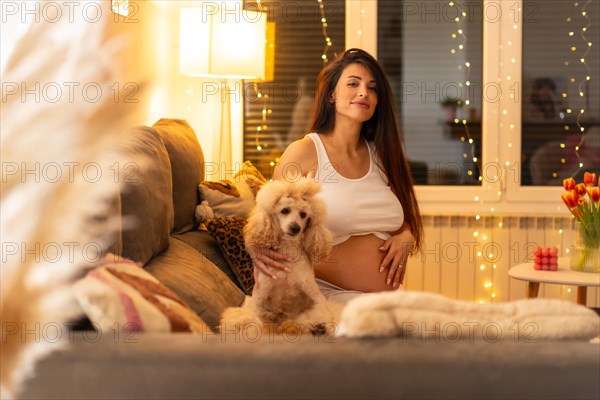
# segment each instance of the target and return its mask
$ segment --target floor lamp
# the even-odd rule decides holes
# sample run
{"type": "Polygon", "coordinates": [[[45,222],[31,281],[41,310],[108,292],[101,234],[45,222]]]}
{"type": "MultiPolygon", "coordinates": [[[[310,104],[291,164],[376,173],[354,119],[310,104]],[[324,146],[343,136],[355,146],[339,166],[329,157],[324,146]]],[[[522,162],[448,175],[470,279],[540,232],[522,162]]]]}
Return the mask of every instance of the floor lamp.
{"type": "MultiPolygon", "coordinates": [[[[267,13],[243,10],[240,1],[238,6],[231,2],[225,3],[206,2],[199,7],[181,9],[180,18],[180,72],[186,75],[198,77],[210,77],[219,79],[221,96],[221,111],[220,130],[218,140],[218,162],[231,170],[232,158],[231,107],[230,95],[232,82],[248,79],[265,79],[265,61],[267,13]]],[[[241,90],[237,84],[234,90],[241,90]]]]}

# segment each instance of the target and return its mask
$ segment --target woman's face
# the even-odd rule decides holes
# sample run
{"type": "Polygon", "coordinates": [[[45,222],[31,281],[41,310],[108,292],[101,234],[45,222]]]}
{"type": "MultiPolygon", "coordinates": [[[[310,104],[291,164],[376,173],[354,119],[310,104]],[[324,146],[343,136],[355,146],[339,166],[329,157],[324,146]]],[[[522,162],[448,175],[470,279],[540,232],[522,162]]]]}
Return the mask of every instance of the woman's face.
{"type": "Polygon", "coordinates": [[[374,114],[378,101],[375,81],[369,69],[360,64],[350,64],[344,69],[332,94],[330,100],[335,104],[336,114],[336,122],[341,118],[345,118],[362,123],[370,119],[374,114]]]}

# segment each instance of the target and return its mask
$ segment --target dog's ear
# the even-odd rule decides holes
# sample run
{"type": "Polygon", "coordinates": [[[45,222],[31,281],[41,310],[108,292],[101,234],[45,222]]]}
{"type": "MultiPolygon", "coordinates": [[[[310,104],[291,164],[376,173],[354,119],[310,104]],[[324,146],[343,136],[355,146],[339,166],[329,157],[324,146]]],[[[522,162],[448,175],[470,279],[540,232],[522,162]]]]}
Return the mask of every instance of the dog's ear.
{"type": "Polygon", "coordinates": [[[265,184],[257,194],[256,199],[256,204],[251,213],[247,223],[244,229],[244,237],[247,248],[249,244],[261,247],[276,247],[281,241],[282,231],[274,213],[276,204],[285,192],[286,182],[275,181],[265,184]]]}
{"type": "Polygon", "coordinates": [[[303,231],[305,234],[311,226],[312,222],[312,218],[310,216],[307,220],[306,224],[303,231]]]}
{"type": "Polygon", "coordinates": [[[277,245],[281,239],[282,231],[272,212],[266,212],[263,208],[257,207],[252,212],[244,229],[244,238],[246,246],[251,245],[262,247],[272,247],[277,245]]]}
{"type": "MultiPolygon", "coordinates": [[[[331,232],[326,226],[326,209],[324,203],[315,196],[316,192],[310,195],[308,199],[311,207],[312,214],[305,230],[305,239],[303,243],[304,248],[308,256],[312,263],[316,262],[323,261],[331,254],[331,249],[333,241],[333,236],[331,232]]],[[[314,187],[319,185],[312,184],[314,187]]]]}
{"type": "Polygon", "coordinates": [[[330,231],[322,224],[317,224],[311,223],[305,233],[305,239],[303,242],[304,249],[312,263],[324,261],[330,253],[332,242],[332,236],[330,231]]]}
{"type": "Polygon", "coordinates": [[[320,204],[313,205],[313,211],[318,211],[310,217],[305,228],[305,237],[302,243],[305,251],[312,263],[324,261],[330,254],[333,238],[331,232],[325,225],[323,214],[319,212],[320,204]]]}

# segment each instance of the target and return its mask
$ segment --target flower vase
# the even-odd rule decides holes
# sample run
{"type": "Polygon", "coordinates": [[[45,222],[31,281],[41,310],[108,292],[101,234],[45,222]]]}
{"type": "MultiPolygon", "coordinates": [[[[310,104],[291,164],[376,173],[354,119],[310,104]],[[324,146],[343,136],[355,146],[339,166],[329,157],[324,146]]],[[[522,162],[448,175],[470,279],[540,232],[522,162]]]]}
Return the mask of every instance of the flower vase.
{"type": "Polygon", "coordinates": [[[579,234],[575,242],[570,249],[570,269],[577,271],[584,272],[600,273],[600,246],[587,246],[579,234]]]}

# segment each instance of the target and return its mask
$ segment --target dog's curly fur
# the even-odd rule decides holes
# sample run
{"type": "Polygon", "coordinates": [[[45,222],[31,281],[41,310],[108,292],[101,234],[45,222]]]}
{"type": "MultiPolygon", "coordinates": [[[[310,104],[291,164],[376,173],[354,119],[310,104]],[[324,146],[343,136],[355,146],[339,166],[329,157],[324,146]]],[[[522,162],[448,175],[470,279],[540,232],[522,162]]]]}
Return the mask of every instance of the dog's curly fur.
{"type": "Polygon", "coordinates": [[[242,307],[230,308],[223,313],[221,321],[221,329],[228,331],[234,330],[241,331],[252,325],[268,332],[295,332],[319,334],[335,332],[342,307],[327,300],[320,291],[315,280],[313,265],[316,261],[322,261],[330,254],[332,235],[325,225],[325,206],[316,196],[321,186],[310,178],[302,178],[292,183],[277,181],[265,184],[257,194],[257,202],[244,229],[244,238],[247,246],[269,247],[288,256],[291,260],[286,263],[290,272],[275,270],[276,280],[262,273],[257,274],[257,279],[252,297],[247,297],[242,307]]]}

